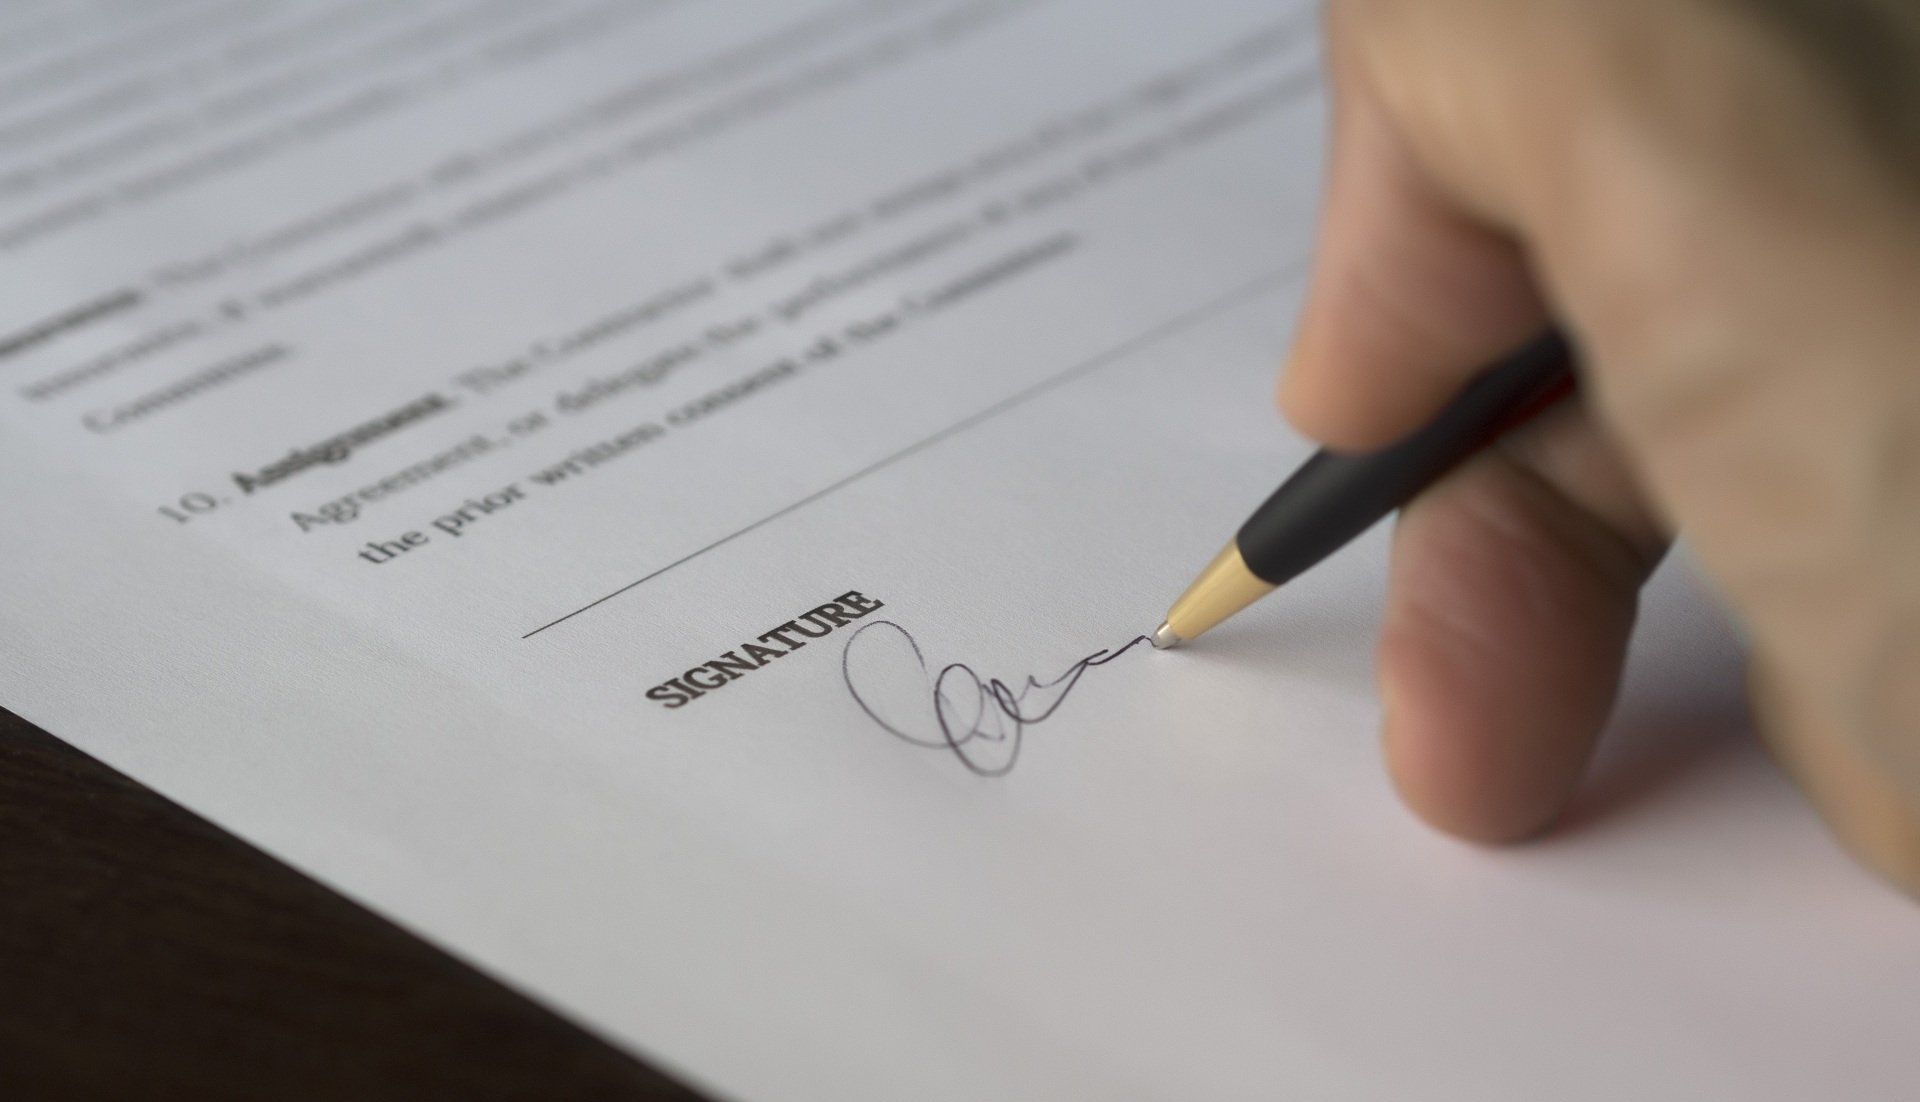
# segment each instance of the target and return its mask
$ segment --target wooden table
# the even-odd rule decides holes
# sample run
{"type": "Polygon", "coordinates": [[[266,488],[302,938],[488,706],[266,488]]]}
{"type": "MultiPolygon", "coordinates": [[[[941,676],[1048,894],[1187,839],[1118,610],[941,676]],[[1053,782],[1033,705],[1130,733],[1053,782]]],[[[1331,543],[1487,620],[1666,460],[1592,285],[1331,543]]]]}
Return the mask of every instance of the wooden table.
{"type": "Polygon", "coordinates": [[[0,710],[0,1097],[21,1101],[44,1098],[337,1099],[694,1099],[701,1097],[499,984],[10,714],[0,710]]]}

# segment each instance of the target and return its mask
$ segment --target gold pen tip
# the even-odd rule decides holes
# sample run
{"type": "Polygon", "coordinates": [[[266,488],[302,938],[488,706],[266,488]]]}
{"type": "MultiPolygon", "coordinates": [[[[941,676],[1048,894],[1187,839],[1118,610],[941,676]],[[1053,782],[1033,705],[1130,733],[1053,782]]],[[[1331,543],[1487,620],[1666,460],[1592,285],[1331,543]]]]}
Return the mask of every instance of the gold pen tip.
{"type": "Polygon", "coordinates": [[[1181,646],[1187,641],[1176,633],[1169,624],[1164,622],[1150,637],[1152,645],[1158,650],[1171,650],[1181,646]]]}

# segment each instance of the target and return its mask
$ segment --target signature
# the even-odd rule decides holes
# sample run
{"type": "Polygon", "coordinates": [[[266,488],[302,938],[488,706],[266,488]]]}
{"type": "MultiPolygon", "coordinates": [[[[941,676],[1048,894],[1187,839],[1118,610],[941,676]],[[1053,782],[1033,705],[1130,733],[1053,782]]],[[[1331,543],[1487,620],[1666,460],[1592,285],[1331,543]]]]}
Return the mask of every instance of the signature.
{"type": "Polygon", "coordinates": [[[888,620],[866,624],[850,637],[843,651],[843,676],[852,698],[880,728],[913,745],[952,752],[969,771],[984,777],[1003,777],[1016,766],[1026,728],[1052,719],[1088,671],[1113,662],[1137,648],[1152,645],[1149,636],[1139,636],[1119,648],[1096,651],[1048,682],[1029,676],[1018,689],[997,678],[984,679],[967,663],[951,662],[933,673],[917,641],[905,628],[888,620]]]}

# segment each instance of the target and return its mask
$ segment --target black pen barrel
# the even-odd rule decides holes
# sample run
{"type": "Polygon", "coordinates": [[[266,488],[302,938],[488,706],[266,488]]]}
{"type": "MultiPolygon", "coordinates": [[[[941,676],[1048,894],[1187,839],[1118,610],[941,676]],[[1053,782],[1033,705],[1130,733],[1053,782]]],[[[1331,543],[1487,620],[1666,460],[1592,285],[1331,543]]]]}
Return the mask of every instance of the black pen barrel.
{"type": "Polygon", "coordinates": [[[1572,387],[1571,350],[1563,336],[1554,333],[1538,338],[1475,380],[1429,424],[1404,441],[1374,454],[1344,455],[1324,450],[1310,460],[1254,513],[1235,538],[1248,570],[1270,584],[1282,585],[1310,569],[1428,488],[1452,469],[1572,387]]]}

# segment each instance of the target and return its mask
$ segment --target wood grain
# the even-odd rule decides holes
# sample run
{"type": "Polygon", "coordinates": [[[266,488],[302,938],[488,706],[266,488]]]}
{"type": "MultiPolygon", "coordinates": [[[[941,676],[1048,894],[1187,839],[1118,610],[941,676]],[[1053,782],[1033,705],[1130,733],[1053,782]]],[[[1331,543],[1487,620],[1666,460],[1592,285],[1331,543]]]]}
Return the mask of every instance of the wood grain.
{"type": "Polygon", "coordinates": [[[389,1098],[692,1100],[701,1096],[12,715],[0,710],[0,1098],[380,1099],[389,1098]]]}

